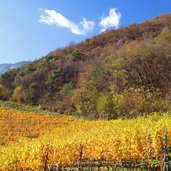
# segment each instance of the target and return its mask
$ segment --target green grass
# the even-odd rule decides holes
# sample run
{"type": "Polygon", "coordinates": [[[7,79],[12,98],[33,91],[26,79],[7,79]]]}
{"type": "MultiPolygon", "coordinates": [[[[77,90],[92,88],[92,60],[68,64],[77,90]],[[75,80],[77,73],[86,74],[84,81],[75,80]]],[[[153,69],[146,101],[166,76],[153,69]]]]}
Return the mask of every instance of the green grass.
{"type": "Polygon", "coordinates": [[[19,104],[15,102],[9,101],[4,101],[0,100],[0,107],[11,109],[11,108],[13,109],[17,109],[27,111],[32,111],[38,113],[48,113],[57,115],[60,113],[55,112],[51,112],[47,110],[43,110],[39,104],[39,106],[33,105],[32,106],[30,105],[19,104]]]}

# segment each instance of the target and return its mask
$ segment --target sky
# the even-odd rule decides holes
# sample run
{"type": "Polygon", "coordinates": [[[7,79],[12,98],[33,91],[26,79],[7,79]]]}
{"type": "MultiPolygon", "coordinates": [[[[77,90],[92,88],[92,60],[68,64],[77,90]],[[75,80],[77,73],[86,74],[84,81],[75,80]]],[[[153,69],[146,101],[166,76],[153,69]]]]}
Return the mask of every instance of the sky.
{"type": "Polygon", "coordinates": [[[171,0],[143,0],[139,1],[135,0],[0,0],[0,63],[15,63],[21,61],[32,61],[44,56],[50,52],[58,48],[61,48],[68,45],[72,42],[77,43],[100,33],[108,29],[118,29],[116,28],[127,26],[131,24],[144,22],[157,16],[171,12],[171,0]]]}

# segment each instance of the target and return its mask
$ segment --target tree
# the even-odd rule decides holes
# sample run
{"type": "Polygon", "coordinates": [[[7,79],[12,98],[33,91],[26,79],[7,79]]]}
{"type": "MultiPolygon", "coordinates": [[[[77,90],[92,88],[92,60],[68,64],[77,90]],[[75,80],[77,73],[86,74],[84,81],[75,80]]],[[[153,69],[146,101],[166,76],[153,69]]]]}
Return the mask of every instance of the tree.
{"type": "Polygon", "coordinates": [[[13,93],[12,100],[13,100],[19,103],[27,103],[28,102],[27,99],[27,94],[23,87],[21,86],[17,86],[14,91],[13,93]]]}
{"type": "Polygon", "coordinates": [[[9,89],[3,85],[1,83],[0,86],[0,99],[3,100],[8,100],[10,96],[11,93],[9,89]]]}
{"type": "Polygon", "coordinates": [[[97,100],[97,109],[99,118],[104,119],[116,119],[117,117],[115,112],[114,105],[112,99],[112,98],[109,94],[101,93],[100,93],[97,100]]]}

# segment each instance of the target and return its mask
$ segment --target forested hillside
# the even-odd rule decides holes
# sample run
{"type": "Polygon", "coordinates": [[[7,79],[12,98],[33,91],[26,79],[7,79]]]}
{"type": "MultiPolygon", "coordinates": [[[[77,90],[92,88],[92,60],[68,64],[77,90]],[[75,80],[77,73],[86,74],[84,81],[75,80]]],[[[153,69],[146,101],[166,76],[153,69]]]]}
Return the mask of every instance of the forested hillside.
{"type": "Polygon", "coordinates": [[[10,100],[25,104],[36,105],[40,105],[42,109],[46,109],[57,112],[68,114],[72,114],[91,119],[98,118],[114,119],[117,118],[130,118],[153,112],[165,111],[169,109],[170,105],[171,91],[171,14],[167,14],[138,25],[134,23],[128,27],[122,28],[115,30],[109,30],[97,36],[75,45],[73,44],[62,49],[58,49],[50,53],[46,56],[25,66],[23,69],[14,69],[6,73],[0,77],[0,100],[10,100]]]}

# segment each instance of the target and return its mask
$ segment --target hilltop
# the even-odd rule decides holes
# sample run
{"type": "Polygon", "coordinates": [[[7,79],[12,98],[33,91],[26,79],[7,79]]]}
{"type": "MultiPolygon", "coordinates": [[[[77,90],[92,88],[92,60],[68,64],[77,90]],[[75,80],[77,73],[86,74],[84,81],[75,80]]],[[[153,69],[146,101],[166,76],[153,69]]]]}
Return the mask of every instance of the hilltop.
{"type": "Polygon", "coordinates": [[[111,119],[124,117],[129,118],[135,117],[153,112],[165,111],[169,109],[171,92],[171,14],[160,16],[141,24],[133,24],[129,26],[115,30],[108,30],[99,35],[86,40],[76,45],[72,44],[62,49],[58,49],[49,53],[47,56],[26,65],[20,69],[19,68],[11,70],[0,77],[0,100],[10,100],[25,104],[34,105],[40,105],[43,109],[47,109],[52,111],[80,116],[93,119],[96,118],[104,118],[111,119]]]}

